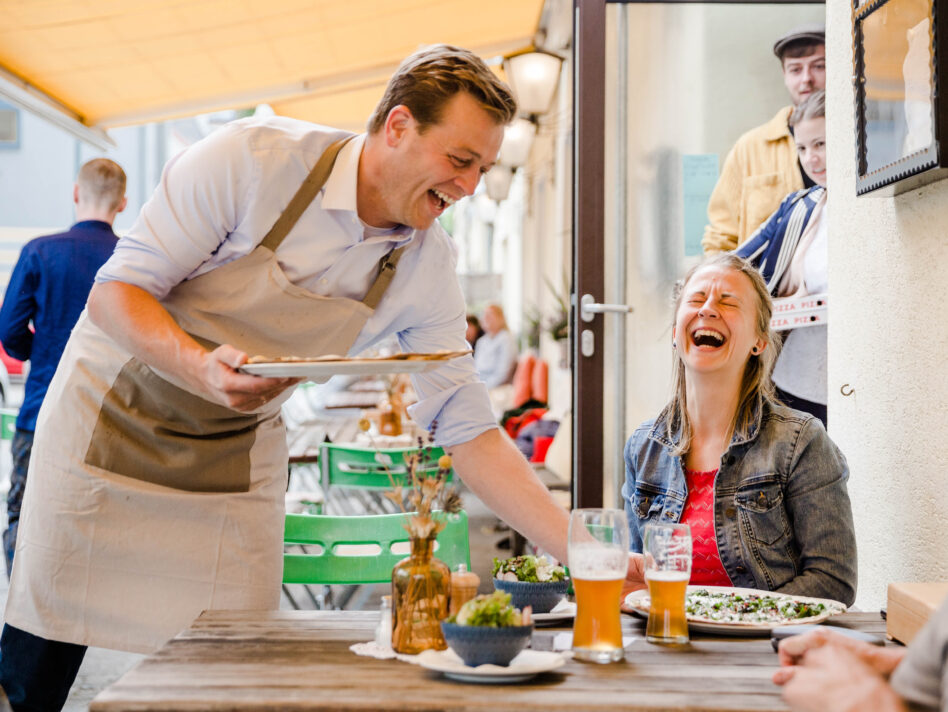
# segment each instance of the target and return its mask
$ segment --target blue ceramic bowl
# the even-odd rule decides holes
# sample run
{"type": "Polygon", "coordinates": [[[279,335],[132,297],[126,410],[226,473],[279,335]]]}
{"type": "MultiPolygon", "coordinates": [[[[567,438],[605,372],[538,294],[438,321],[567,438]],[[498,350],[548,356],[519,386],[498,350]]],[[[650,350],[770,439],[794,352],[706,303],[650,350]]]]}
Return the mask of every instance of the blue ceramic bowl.
{"type": "Polygon", "coordinates": [[[494,578],[493,582],[495,589],[511,594],[511,605],[522,610],[525,606],[531,605],[533,613],[546,613],[552,610],[566,594],[569,586],[569,580],[542,582],[532,582],[508,581],[494,578]]]}
{"type": "Polygon", "coordinates": [[[447,644],[462,660],[468,666],[476,666],[486,664],[505,666],[524,649],[530,640],[533,629],[532,625],[525,626],[497,627],[460,625],[455,623],[442,622],[441,627],[447,644]]]}

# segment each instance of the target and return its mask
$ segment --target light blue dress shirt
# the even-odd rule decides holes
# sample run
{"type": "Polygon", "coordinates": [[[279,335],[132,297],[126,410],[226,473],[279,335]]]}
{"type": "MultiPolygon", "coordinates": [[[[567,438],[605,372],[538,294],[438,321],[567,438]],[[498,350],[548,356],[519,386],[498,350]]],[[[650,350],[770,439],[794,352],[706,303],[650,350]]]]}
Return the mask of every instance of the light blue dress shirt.
{"type": "MultiPolygon", "coordinates": [[[[121,238],[112,257],[99,271],[96,282],[121,281],[140,287],[161,300],[176,284],[250,253],[264,237],[326,148],[346,133],[283,117],[233,121],[172,159],[164,169],[160,183],[127,235],[121,238]]],[[[398,229],[390,232],[368,229],[356,212],[358,164],[365,138],[363,134],[342,148],[327,182],[282,243],[276,257],[291,282],[317,294],[362,299],[377,275],[380,258],[397,246],[407,245],[390,288],[364,327],[349,353],[356,354],[394,333],[403,351],[465,350],[466,307],[456,274],[456,247],[437,221],[427,230],[398,229]]],[[[465,442],[496,426],[485,387],[479,380],[470,355],[411,378],[420,401],[408,410],[415,421],[427,429],[437,419],[437,441],[444,446],[465,442]]]]}

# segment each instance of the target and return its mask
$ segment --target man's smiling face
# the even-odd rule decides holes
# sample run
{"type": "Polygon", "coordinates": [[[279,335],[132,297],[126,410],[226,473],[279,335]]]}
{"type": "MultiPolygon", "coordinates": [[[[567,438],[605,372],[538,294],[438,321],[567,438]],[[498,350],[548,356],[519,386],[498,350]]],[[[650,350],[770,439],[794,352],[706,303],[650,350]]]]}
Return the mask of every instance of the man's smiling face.
{"type": "Polygon", "coordinates": [[[504,127],[466,92],[459,92],[444,105],[439,122],[422,129],[405,106],[394,108],[385,129],[387,142],[394,150],[385,176],[384,197],[389,220],[418,229],[426,229],[450,205],[462,197],[473,194],[481,177],[495,163],[504,134],[504,127]]]}
{"type": "Polygon", "coordinates": [[[784,57],[782,62],[784,82],[793,102],[794,106],[799,106],[811,93],[825,88],[825,46],[819,45],[813,47],[812,53],[802,57],[784,57]]]}

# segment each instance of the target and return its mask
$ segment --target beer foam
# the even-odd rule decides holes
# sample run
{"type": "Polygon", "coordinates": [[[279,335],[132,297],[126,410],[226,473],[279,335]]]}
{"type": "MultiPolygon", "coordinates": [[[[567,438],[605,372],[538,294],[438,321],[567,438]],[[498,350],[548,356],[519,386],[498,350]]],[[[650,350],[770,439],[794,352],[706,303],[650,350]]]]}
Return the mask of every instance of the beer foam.
{"type": "Polygon", "coordinates": [[[569,546],[568,556],[570,573],[571,577],[588,580],[614,580],[618,578],[624,578],[628,564],[628,556],[624,551],[613,548],[592,543],[569,546]]]}
{"type": "Polygon", "coordinates": [[[649,580],[671,582],[679,582],[684,581],[686,582],[690,580],[690,573],[683,571],[646,571],[644,579],[649,580]]]}

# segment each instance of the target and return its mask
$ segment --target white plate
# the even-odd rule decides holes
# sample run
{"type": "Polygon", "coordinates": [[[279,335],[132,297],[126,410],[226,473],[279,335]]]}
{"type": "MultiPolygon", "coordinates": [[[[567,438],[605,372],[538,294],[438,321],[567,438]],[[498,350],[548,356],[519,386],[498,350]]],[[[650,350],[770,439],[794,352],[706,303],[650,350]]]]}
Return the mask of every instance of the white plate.
{"type": "Polygon", "coordinates": [[[557,604],[550,612],[544,613],[534,613],[531,618],[536,626],[549,626],[559,622],[570,620],[574,618],[576,613],[576,603],[568,601],[564,599],[557,604]]]}
{"type": "Polygon", "coordinates": [[[419,655],[417,661],[422,667],[443,673],[446,677],[463,682],[499,684],[515,683],[527,680],[540,673],[556,669],[565,664],[567,658],[560,653],[527,649],[518,654],[508,666],[482,665],[475,667],[466,666],[451,649],[440,651],[427,650],[419,655]]]}
{"type": "Polygon", "coordinates": [[[302,361],[275,361],[243,364],[238,370],[249,374],[269,377],[318,378],[324,379],[336,375],[364,375],[424,372],[435,368],[447,361],[470,353],[465,351],[446,354],[416,354],[414,359],[398,358],[344,358],[302,361]]]}
{"type": "MultiPolygon", "coordinates": [[[[821,603],[827,606],[827,610],[818,615],[793,621],[787,621],[770,623],[722,622],[696,621],[689,616],[688,624],[691,631],[733,636],[758,636],[769,633],[775,628],[793,625],[818,624],[838,613],[845,612],[846,606],[840,602],[828,599],[783,594],[776,592],[746,588],[714,586],[688,586],[686,592],[702,589],[712,593],[734,593],[745,595],[769,596],[791,598],[798,601],[821,603]]],[[[642,618],[648,618],[648,592],[646,588],[627,595],[622,606],[622,610],[642,618]]]]}

